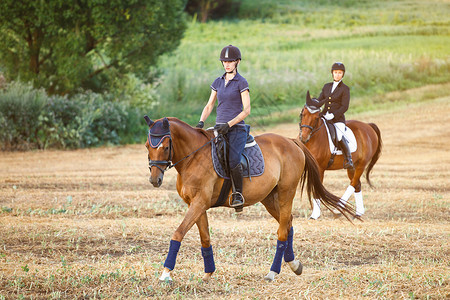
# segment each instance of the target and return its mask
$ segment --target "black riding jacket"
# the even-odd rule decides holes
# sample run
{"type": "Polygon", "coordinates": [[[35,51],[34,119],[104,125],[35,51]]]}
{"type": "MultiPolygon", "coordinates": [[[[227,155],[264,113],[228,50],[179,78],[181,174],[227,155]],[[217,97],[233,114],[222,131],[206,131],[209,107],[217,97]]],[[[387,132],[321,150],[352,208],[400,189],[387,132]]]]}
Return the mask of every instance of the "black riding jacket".
{"type": "Polygon", "coordinates": [[[321,116],[326,114],[328,112],[334,114],[334,118],[330,121],[334,123],[341,122],[345,123],[345,118],[344,113],[348,110],[349,106],[350,98],[350,88],[341,81],[332,93],[331,92],[333,82],[328,83],[323,86],[322,91],[318,99],[319,103],[319,107],[325,105],[321,113],[321,116]]]}

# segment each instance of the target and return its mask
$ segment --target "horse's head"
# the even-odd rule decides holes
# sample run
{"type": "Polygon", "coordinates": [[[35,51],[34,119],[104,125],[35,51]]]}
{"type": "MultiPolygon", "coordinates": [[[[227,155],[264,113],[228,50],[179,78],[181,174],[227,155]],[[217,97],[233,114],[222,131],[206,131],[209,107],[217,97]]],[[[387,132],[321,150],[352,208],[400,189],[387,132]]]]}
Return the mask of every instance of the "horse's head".
{"type": "Polygon", "coordinates": [[[160,119],[154,122],[147,116],[144,117],[149,127],[149,132],[147,142],[145,144],[148,150],[148,155],[150,174],[149,182],[155,187],[160,187],[162,183],[165,170],[170,166],[171,166],[173,153],[173,148],[169,122],[167,118],[160,119]]]}
{"type": "Polygon", "coordinates": [[[299,116],[300,118],[299,126],[300,128],[300,132],[299,136],[301,141],[306,144],[310,139],[312,135],[318,124],[320,108],[318,106],[314,106],[318,104],[310,97],[309,90],[306,96],[306,103],[299,116]]]}

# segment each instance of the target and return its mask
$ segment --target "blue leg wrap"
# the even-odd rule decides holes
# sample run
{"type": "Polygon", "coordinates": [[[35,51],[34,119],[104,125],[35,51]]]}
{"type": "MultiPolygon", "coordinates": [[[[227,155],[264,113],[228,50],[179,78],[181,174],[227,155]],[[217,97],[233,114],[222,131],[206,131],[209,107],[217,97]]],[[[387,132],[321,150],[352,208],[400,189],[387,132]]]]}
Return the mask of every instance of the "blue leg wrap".
{"type": "Polygon", "coordinates": [[[164,267],[168,268],[169,270],[173,270],[176,262],[177,253],[178,253],[181,243],[177,241],[173,240],[171,240],[168,254],[164,264],[164,267]]]}
{"type": "Polygon", "coordinates": [[[287,246],[284,255],[284,260],[287,262],[293,261],[295,257],[293,250],[293,239],[294,231],[293,227],[291,227],[289,232],[287,242],[287,246]]]}
{"type": "Polygon", "coordinates": [[[205,273],[211,273],[215,271],[215,266],[213,253],[212,246],[211,246],[207,248],[205,248],[201,247],[201,252],[203,257],[204,263],[204,269],[205,273]]]}
{"type": "Polygon", "coordinates": [[[281,265],[284,253],[287,245],[287,241],[281,241],[277,240],[277,246],[276,253],[274,258],[273,263],[270,270],[275,272],[278,274],[280,273],[281,269],[281,265]]]}

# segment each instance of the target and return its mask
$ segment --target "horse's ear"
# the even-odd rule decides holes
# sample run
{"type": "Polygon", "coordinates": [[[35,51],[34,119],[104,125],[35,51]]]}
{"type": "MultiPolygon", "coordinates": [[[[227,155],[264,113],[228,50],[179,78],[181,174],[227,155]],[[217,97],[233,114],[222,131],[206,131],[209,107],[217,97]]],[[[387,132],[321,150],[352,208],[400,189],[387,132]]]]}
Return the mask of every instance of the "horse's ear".
{"type": "Polygon", "coordinates": [[[146,114],[144,117],[144,118],[146,121],[149,127],[154,123],[146,114]]]}
{"type": "Polygon", "coordinates": [[[306,103],[310,103],[311,101],[310,93],[308,89],[306,96],[306,103]]]}
{"type": "Polygon", "coordinates": [[[163,121],[163,128],[165,129],[169,129],[169,122],[167,118],[164,118],[163,121]]]}

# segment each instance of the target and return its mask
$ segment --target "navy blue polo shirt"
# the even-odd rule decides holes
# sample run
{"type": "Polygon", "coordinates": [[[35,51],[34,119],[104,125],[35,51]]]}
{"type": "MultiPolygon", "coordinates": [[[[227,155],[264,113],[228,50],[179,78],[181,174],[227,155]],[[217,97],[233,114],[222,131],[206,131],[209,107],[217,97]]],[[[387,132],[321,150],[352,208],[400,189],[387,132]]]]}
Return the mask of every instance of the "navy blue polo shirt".
{"type": "MultiPolygon", "coordinates": [[[[249,89],[248,83],[245,78],[238,73],[237,72],[233,79],[229,81],[225,87],[225,74],[218,78],[212,83],[211,88],[212,90],[217,91],[217,97],[218,103],[217,110],[216,123],[226,123],[236,117],[243,110],[243,106],[241,97],[241,93],[249,89]]],[[[242,121],[238,124],[244,124],[244,121],[242,121]]]]}

